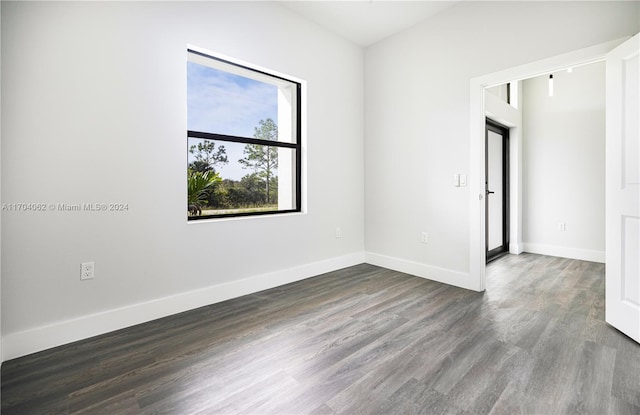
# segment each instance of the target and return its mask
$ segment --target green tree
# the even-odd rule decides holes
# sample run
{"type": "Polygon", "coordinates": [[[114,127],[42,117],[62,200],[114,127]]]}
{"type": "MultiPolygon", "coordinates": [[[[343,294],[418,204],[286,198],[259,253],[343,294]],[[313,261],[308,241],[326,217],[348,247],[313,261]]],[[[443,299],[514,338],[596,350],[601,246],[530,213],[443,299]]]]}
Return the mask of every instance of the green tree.
{"type": "Polygon", "coordinates": [[[193,156],[195,160],[188,165],[190,169],[197,172],[201,172],[216,171],[216,166],[227,164],[228,160],[225,147],[220,144],[217,148],[215,142],[208,140],[190,146],[189,151],[193,156]]]}
{"type": "Polygon", "coordinates": [[[254,173],[244,176],[240,181],[239,186],[242,191],[244,199],[243,202],[247,205],[258,205],[264,202],[265,194],[265,190],[263,182],[258,174],[254,173]]]}
{"type": "Polygon", "coordinates": [[[207,203],[210,192],[216,184],[222,181],[219,174],[213,171],[202,172],[190,170],[188,172],[188,205],[193,205],[200,208],[207,203]]]}
{"type": "MultiPolygon", "coordinates": [[[[278,148],[254,144],[246,144],[244,150],[244,158],[239,160],[239,163],[243,165],[243,168],[251,168],[264,182],[266,203],[269,204],[272,200],[271,188],[272,180],[276,172],[278,165],[278,148]]],[[[277,141],[277,126],[271,118],[259,121],[259,125],[255,128],[254,137],[258,139],[272,141],[277,141]]]]}

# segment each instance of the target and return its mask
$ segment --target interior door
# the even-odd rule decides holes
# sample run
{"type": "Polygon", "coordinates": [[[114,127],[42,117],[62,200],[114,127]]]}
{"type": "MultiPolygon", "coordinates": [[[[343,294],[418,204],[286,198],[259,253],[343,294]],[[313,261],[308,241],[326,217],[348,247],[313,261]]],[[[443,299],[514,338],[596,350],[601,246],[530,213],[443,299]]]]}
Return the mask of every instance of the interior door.
{"type": "Polygon", "coordinates": [[[640,53],[640,35],[636,35],[609,53],[606,60],[606,256],[606,321],[636,341],[640,343],[640,146],[640,53]]]}
{"type": "Polygon", "coordinates": [[[508,165],[508,143],[509,129],[487,118],[486,123],[486,162],[485,187],[486,195],[485,199],[486,207],[486,261],[490,262],[508,252],[509,248],[508,195],[509,172],[508,165]]]}

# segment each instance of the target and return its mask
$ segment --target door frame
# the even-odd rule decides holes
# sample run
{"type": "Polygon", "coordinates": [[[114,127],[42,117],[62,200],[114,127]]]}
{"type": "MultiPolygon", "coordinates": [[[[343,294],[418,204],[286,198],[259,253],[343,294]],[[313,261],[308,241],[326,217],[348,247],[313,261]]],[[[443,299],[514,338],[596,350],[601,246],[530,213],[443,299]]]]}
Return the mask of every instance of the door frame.
{"type": "Polygon", "coordinates": [[[500,257],[509,251],[510,221],[510,167],[509,158],[510,154],[509,141],[509,128],[486,116],[485,135],[485,254],[485,262],[487,263],[500,257]],[[488,164],[488,153],[487,149],[488,139],[488,131],[492,131],[502,136],[502,169],[503,173],[500,185],[502,186],[502,239],[503,245],[490,251],[487,248],[489,236],[486,231],[488,224],[489,213],[487,210],[489,190],[487,187],[487,179],[489,167],[488,164]]]}
{"type": "Polygon", "coordinates": [[[470,137],[469,206],[470,215],[469,244],[469,272],[471,280],[471,286],[478,291],[486,290],[485,260],[486,244],[486,217],[484,196],[485,152],[485,88],[544,75],[571,67],[584,65],[605,60],[607,53],[631,37],[630,36],[575,51],[474,78],[470,80],[470,137]]]}

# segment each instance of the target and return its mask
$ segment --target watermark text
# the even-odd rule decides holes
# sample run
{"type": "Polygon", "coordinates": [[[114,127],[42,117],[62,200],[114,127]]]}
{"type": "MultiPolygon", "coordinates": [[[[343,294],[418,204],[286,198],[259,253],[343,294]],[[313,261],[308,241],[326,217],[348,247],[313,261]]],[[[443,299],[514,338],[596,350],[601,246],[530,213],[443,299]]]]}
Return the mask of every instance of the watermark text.
{"type": "Polygon", "coordinates": [[[127,212],[129,209],[129,203],[95,203],[91,202],[81,203],[63,203],[59,202],[51,203],[30,202],[26,203],[2,203],[1,208],[1,212],[127,212]]]}

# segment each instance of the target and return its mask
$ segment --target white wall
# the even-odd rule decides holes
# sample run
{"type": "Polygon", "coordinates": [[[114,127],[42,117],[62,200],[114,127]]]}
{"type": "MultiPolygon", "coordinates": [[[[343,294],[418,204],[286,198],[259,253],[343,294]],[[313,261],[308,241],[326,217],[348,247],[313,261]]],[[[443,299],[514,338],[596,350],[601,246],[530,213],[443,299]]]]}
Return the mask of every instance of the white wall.
{"type": "Polygon", "coordinates": [[[497,85],[486,89],[486,92],[492,95],[502,101],[506,103],[508,100],[508,84],[500,84],[502,85],[497,85]]]}
{"type": "Polygon", "coordinates": [[[537,253],[604,262],[605,238],[605,65],[603,61],[593,64],[574,68],[572,72],[563,71],[554,73],[554,97],[548,97],[548,76],[542,76],[524,81],[523,102],[524,114],[523,189],[523,237],[526,251],[537,253]],[[559,223],[566,223],[566,231],[559,231],[559,223]]]}
{"type": "Polygon", "coordinates": [[[638,2],[464,2],[446,10],[424,23],[370,47],[365,53],[365,113],[366,127],[365,162],[366,248],[368,261],[469,288],[476,288],[476,277],[469,276],[469,199],[469,188],[452,186],[452,174],[469,170],[469,85],[472,78],[634,34],[639,31],[638,2]],[[429,232],[429,244],[420,244],[420,231],[429,232]]]}
{"type": "Polygon", "coordinates": [[[363,262],[363,50],[324,31],[275,3],[225,2],[16,2],[2,2],[2,202],[7,203],[128,203],[128,213],[53,212],[3,212],[2,247],[2,324],[5,359],[260,289],[357,263],[363,262]],[[186,218],[186,48],[189,43],[306,80],[308,84],[307,116],[307,214],[189,223],[186,218]],[[78,269],[82,261],[95,261],[95,280],[80,282],[78,269]],[[335,227],[342,228],[342,238],[335,239],[335,227]]]}

